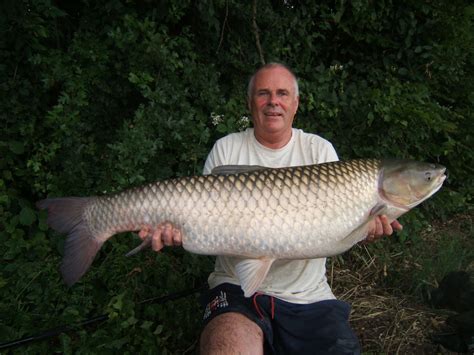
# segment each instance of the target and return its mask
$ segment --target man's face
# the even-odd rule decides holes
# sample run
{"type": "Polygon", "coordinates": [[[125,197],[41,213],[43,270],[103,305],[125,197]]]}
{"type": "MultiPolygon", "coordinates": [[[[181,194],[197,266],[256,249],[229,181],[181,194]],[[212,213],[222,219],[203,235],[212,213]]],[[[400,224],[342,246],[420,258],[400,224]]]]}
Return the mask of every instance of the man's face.
{"type": "Polygon", "coordinates": [[[259,71],[254,80],[253,88],[250,99],[249,106],[256,132],[260,134],[288,133],[291,129],[294,118],[298,107],[299,99],[295,91],[295,82],[293,77],[289,71],[282,67],[274,67],[259,71]]]}

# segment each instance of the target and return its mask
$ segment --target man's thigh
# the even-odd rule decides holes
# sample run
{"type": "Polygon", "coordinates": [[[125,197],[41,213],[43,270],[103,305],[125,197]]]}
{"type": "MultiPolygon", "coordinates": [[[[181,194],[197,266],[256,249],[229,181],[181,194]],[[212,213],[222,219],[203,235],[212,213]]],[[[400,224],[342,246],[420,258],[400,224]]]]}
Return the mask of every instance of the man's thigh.
{"type": "Polygon", "coordinates": [[[201,301],[203,305],[204,309],[203,323],[204,327],[201,336],[201,343],[200,347],[202,353],[236,353],[240,352],[245,353],[262,353],[264,345],[265,338],[271,337],[271,328],[270,324],[258,318],[251,298],[245,298],[240,286],[225,283],[218,286],[212,289],[207,293],[203,295],[201,301]]]}
{"type": "Polygon", "coordinates": [[[259,326],[245,316],[241,314],[233,312],[227,312],[217,316],[208,322],[201,334],[200,343],[200,354],[235,354],[239,353],[244,354],[263,354],[263,349],[264,339],[263,332],[259,326]]]}

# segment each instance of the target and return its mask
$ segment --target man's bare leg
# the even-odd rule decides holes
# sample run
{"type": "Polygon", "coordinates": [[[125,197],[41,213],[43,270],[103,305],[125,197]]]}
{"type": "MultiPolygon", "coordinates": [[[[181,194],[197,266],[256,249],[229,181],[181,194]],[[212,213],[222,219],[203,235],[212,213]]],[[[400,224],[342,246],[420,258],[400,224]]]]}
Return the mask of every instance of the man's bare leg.
{"type": "Polygon", "coordinates": [[[241,314],[233,312],[229,312],[217,316],[208,323],[201,334],[200,343],[200,355],[215,354],[263,354],[264,335],[260,327],[248,318],[241,314]]]}

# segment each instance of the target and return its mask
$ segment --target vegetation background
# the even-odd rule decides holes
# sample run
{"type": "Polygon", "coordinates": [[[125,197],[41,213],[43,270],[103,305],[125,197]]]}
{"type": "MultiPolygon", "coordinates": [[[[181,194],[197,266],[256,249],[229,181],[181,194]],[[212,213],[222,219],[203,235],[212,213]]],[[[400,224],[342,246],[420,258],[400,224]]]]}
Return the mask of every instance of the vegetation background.
{"type": "Polygon", "coordinates": [[[0,12],[0,343],[101,314],[109,315],[106,322],[15,350],[24,353],[93,353],[124,352],[181,353],[194,351],[202,313],[195,295],[164,305],[142,301],[203,284],[213,264],[212,258],[193,255],[174,248],[159,254],[147,252],[129,259],[122,255],[138,243],[129,235],[120,235],[105,245],[88,274],[76,286],[67,289],[58,273],[64,237],[47,229],[44,213],[37,212],[34,202],[47,196],[89,195],[111,193],[159,179],[200,173],[205,157],[217,138],[248,126],[245,88],[249,77],[262,62],[281,61],[293,68],[300,80],[301,103],[295,126],[319,134],[333,142],[342,159],[365,157],[399,157],[438,162],[448,167],[450,179],[440,193],[402,219],[406,229],[396,237],[369,246],[386,267],[382,283],[418,297],[423,285],[440,279],[447,271],[465,268],[473,261],[471,222],[462,226],[464,238],[455,233],[430,249],[417,237],[437,222],[472,214],[473,181],[474,7],[470,0],[335,1],[259,0],[248,1],[226,0],[107,0],[103,1],[1,0],[0,12]],[[409,273],[387,257],[394,251],[417,259],[422,268],[409,273]]]}

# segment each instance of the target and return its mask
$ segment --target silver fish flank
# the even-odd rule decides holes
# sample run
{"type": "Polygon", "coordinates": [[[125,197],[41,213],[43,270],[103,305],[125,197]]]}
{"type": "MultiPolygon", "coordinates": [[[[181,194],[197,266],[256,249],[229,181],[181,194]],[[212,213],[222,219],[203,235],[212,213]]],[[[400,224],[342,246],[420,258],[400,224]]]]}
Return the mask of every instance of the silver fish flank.
{"type": "Polygon", "coordinates": [[[61,271],[66,284],[73,285],[86,272],[103,243],[115,234],[127,231],[136,231],[148,226],[152,228],[163,221],[169,221],[181,229],[184,249],[193,253],[211,255],[228,255],[242,258],[237,265],[237,272],[246,297],[251,296],[263,282],[273,262],[278,259],[303,259],[333,256],[344,252],[367,236],[368,224],[376,215],[385,214],[390,220],[394,220],[431,196],[440,189],[446,177],[444,166],[413,161],[364,159],[276,169],[253,166],[229,166],[216,168],[211,175],[180,178],[160,181],[112,195],[96,197],[79,197],[49,198],[38,202],[37,206],[48,211],[48,225],[59,232],[67,234],[61,271]]]}

